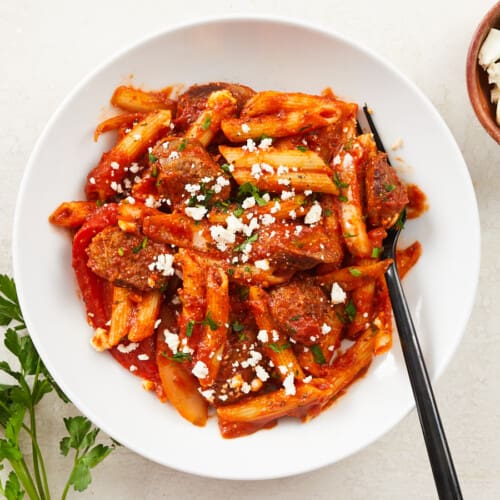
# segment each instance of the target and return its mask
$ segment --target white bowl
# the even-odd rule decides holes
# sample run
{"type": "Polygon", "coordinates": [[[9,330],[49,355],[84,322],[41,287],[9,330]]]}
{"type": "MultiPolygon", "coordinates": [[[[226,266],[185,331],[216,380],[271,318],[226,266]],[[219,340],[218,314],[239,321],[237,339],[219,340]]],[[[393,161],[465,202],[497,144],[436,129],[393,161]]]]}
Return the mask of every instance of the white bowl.
{"type": "Polygon", "coordinates": [[[48,223],[47,217],[61,201],[83,199],[84,177],[109,145],[104,137],[96,146],[91,135],[114,88],[133,73],[135,83],[153,89],[173,84],[228,80],[246,84],[258,90],[273,89],[319,92],[329,85],[339,96],[371,106],[382,137],[388,147],[401,137],[405,146],[398,154],[404,157],[406,168],[399,169],[406,181],[418,184],[427,194],[430,210],[417,220],[407,223],[402,243],[420,240],[424,248],[421,260],[404,283],[431,377],[435,380],[449,362],[462,337],[474,299],[479,269],[479,225],[476,201],[466,165],[447,126],[425,96],[414,85],[380,57],[341,36],[290,21],[258,18],[225,18],[177,27],[143,40],[99,67],[77,87],[58,109],[41,136],[30,159],[19,194],[13,239],[14,269],[20,300],[31,336],[50,372],[77,407],[104,431],[129,448],[154,461],[187,472],[213,477],[236,479],[265,479],[297,474],[331,464],[370,444],[398,423],[414,404],[397,337],[392,350],[376,359],[367,374],[328,410],[306,425],[292,419],[281,422],[276,428],[232,441],[221,438],[214,418],[205,428],[196,428],[181,418],[169,404],[163,405],[151,394],[142,390],[139,380],[118,365],[109,355],[96,353],[89,343],[91,335],[73,278],[69,236],[48,223]]]}

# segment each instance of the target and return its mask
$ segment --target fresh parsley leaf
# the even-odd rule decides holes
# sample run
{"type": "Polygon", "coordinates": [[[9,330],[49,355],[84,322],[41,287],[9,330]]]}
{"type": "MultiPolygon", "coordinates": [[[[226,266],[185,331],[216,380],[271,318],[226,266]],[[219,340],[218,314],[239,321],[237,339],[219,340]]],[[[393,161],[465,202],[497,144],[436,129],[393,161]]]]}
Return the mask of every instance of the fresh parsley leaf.
{"type": "Polygon", "coordinates": [[[337,172],[335,172],[333,178],[334,184],[340,189],[346,188],[349,187],[349,184],[341,181],[341,180],[337,172]]]}
{"type": "Polygon", "coordinates": [[[8,326],[13,321],[19,323],[18,329],[25,328],[24,321],[20,307],[14,281],[6,275],[0,274],[0,326],[8,326]]]}
{"type": "Polygon", "coordinates": [[[178,147],[178,151],[182,151],[186,148],[187,144],[187,139],[183,139],[179,145],[178,147]]]}
{"type": "Polygon", "coordinates": [[[283,343],[282,345],[272,342],[273,343],[268,343],[267,346],[274,351],[274,352],[279,353],[291,347],[289,343],[283,343]]]}
{"type": "Polygon", "coordinates": [[[203,122],[201,126],[202,130],[206,131],[210,126],[211,124],[211,116],[207,116],[203,122]]]}
{"type": "Polygon", "coordinates": [[[313,355],[313,357],[316,363],[321,364],[327,363],[326,362],[326,360],[322,351],[321,347],[317,344],[310,346],[310,349],[313,355]]]}
{"type": "Polygon", "coordinates": [[[17,474],[13,471],[11,471],[8,476],[5,486],[4,492],[6,500],[21,500],[23,497],[25,492],[21,488],[21,486],[17,474]]]}
{"type": "Polygon", "coordinates": [[[242,201],[248,197],[253,197],[255,200],[258,206],[263,206],[267,204],[267,201],[263,198],[263,194],[261,194],[257,186],[249,182],[248,182],[241,185],[238,190],[237,197],[238,201],[242,201]]]}
{"type": "Polygon", "coordinates": [[[179,362],[190,361],[192,360],[192,357],[190,353],[186,353],[182,352],[179,351],[171,356],[168,356],[167,353],[163,352],[162,351],[162,355],[173,361],[179,362]]]}
{"type": "Polygon", "coordinates": [[[345,314],[349,322],[353,321],[357,313],[357,309],[353,301],[349,300],[345,306],[344,311],[345,314]]]}
{"type": "Polygon", "coordinates": [[[349,269],[350,274],[354,277],[359,277],[363,274],[362,273],[359,269],[351,267],[349,269]]]}
{"type": "Polygon", "coordinates": [[[191,337],[192,336],[194,327],[196,323],[194,320],[189,320],[186,326],[186,335],[187,337],[191,337]]]}
{"type": "Polygon", "coordinates": [[[371,255],[372,258],[378,258],[380,256],[382,249],[378,247],[374,247],[372,250],[371,255]]]}
{"type": "Polygon", "coordinates": [[[302,145],[300,145],[296,147],[296,149],[302,152],[306,152],[308,149],[308,148],[302,145]]]}
{"type": "Polygon", "coordinates": [[[205,318],[201,323],[202,325],[209,326],[210,330],[214,331],[218,329],[219,325],[212,317],[211,315],[211,311],[207,311],[205,318]]]}
{"type": "Polygon", "coordinates": [[[258,233],[256,232],[247,238],[240,244],[235,247],[234,246],[234,251],[237,252],[244,252],[247,245],[255,242],[258,238],[258,233]]]}
{"type": "Polygon", "coordinates": [[[231,322],[231,327],[234,332],[240,332],[244,329],[246,327],[237,320],[232,323],[231,322]]]}

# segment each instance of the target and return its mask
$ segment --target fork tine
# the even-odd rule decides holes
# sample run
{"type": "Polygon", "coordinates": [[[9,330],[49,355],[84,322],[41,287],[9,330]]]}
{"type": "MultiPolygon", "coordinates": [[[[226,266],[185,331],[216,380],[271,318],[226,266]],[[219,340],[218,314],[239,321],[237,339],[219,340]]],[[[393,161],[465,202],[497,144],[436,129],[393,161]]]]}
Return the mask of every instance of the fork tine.
{"type": "MultiPolygon", "coordinates": [[[[371,133],[372,133],[378,150],[386,154],[386,150],[383,144],[377,129],[372,118],[368,108],[367,104],[365,103],[362,108],[365,117],[368,123],[371,133]]],[[[390,165],[389,159],[387,159],[387,160],[390,165]]]]}

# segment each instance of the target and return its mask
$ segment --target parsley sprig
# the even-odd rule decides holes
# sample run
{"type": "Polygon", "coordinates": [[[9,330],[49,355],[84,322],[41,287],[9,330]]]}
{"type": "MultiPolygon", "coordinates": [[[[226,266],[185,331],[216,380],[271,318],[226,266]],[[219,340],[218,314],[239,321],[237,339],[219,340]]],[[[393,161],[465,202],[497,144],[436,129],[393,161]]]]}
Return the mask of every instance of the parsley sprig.
{"type": "MultiPolygon", "coordinates": [[[[8,462],[11,470],[4,485],[0,481],[0,494],[9,500],[21,500],[25,495],[33,500],[49,500],[51,496],[43,455],[38,441],[36,408],[45,395],[54,391],[64,403],[70,402],[47,370],[38,354],[30,337],[25,333],[26,327],[19,303],[14,281],[6,275],[0,275],[0,326],[5,327],[4,345],[17,360],[18,367],[13,367],[7,360],[0,361],[0,371],[6,375],[10,383],[0,384],[0,470],[4,468],[4,462],[8,462]],[[24,449],[26,441],[31,444],[31,450],[27,453],[24,449]]],[[[73,465],[61,498],[65,499],[71,487],[76,491],[84,491],[91,482],[91,470],[109,455],[117,443],[109,445],[95,444],[100,429],[94,428],[88,419],[82,416],[64,418],[68,435],[60,441],[60,452],[66,457],[73,450],[73,465]]]]}

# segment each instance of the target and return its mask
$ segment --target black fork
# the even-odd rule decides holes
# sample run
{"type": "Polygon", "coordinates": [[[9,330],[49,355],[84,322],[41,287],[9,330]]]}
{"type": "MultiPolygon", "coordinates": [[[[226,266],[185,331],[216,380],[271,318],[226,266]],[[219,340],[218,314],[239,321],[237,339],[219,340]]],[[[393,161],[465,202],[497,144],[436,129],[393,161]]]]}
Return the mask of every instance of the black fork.
{"type": "MultiPolygon", "coordinates": [[[[437,491],[440,499],[453,500],[462,499],[461,490],[435,399],[423,356],[396,265],[396,248],[398,239],[406,219],[406,210],[403,210],[395,224],[389,230],[383,244],[383,257],[393,259],[392,263],[386,272],[386,279],[395,320],[410,381],[413,392],[437,491]]],[[[386,152],[368,109],[365,103],[363,111],[379,151],[386,152]]]]}

